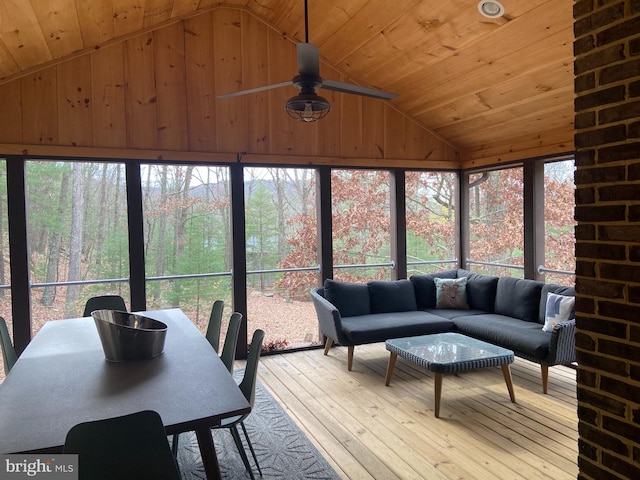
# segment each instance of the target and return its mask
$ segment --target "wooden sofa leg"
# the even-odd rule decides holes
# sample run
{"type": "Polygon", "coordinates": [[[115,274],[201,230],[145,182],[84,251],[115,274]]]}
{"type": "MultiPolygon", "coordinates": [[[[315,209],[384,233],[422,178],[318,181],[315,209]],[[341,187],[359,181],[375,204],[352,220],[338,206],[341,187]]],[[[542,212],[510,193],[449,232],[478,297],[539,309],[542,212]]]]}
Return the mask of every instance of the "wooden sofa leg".
{"type": "Polygon", "coordinates": [[[542,382],[543,392],[545,394],[547,394],[548,380],[549,365],[541,365],[542,382]]]}
{"type": "Polygon", "coordinates": [[[325,342],[324,353],[325,356],[328,355],[330,349],[333,343],[333,339],[329,337],[327,337],[325,342]]]}
{"type": "Polygon", "coordinates": [[[352,370],[354,351],[354,346],[352,345],[350,346],[348,346],[348,371],[350,371],[352,370]]]}

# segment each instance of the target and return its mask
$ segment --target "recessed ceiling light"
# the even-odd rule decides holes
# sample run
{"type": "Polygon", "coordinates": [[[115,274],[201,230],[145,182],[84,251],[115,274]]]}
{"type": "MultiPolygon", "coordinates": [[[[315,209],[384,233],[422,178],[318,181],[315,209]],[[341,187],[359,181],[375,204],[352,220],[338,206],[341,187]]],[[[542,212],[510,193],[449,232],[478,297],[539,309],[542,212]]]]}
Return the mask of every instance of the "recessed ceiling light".
{"type": "Polygon", "coordinates": [[[481,14],[486,17],[491,18],[498,18],[503,15],[505,10],[503,5],[499,1],[495,0],[481,0],[478,4],[478,9],[481,14]]]}

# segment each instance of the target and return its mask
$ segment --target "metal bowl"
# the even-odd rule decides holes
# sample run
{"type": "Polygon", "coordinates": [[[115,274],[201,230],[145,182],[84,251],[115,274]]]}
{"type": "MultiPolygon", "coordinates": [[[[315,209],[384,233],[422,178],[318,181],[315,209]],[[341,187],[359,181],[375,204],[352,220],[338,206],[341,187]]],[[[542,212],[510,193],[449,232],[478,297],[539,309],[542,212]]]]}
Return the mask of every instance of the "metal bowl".
{"type": "Polygon", "coordinates": [[[106,360],[114,362],[125,362],[153,358],[163,353],[167,327],[164,323],[148,317],[117,310],[96,310],[91,313],[95,323],[102,345],[106,360]]]}

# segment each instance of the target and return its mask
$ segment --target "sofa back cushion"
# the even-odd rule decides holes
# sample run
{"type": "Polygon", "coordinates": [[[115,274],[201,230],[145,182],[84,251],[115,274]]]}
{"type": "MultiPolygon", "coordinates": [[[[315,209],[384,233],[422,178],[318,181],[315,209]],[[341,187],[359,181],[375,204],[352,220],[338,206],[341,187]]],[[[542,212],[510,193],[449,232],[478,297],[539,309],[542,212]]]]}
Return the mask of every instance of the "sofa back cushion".
{"type": "Polygon", "coordinates": [[[370,314],[370,302],[369,289],[366,283],[351,283],[341,282],[330,279],[326,279],[324,283],[324,297],[337,308],[340,313],[341,317],[346,317],[370,314]]]}
{"type": "MultiPolygon", "coordinates": [[[[543,324],[545,323],[545,315],[548,293],[554,293],[559,295],[568,296],[575,296],[575,288],[571,287],[563,286],[555,284],[545,284],[542,288],[539,308],[538,323],[543,324]]],[[[570,318],[575,318],[575,305],[571,313],[570,318]]]]}
{"type": "Polygon", "coordinates": [[[413,311],[417,310],[415,293],[413,285],[409,280],[404,279],[393,281],[371,281],[367,283],[369,289],[370,305],[371,314],[378,313],[413,311]]]}
{"type": "Polygon", "coordinates": [[[457,278],[457,272],[456,268],[451,270],[430,274],[413,275],[409,278],[414,287],[417,309],[422,310],[434,308],[436,307],[436,293],[435,278],[448,278],[453,279],[457,278]]]}
{"type": "Polygon", "coordinates": [[[467,277],[467,284],[466,289],[469,308],[490,313],[494,313],[496,292],[498,280],[498,277],[473,273],[463,269],[458,269],[458,278],[463,277],[467,277]]]}
{"type": "Polygon", "coordinates": [[[494,313],[514,317],[525,321],[538,322],[542,288],[544,284],[538,281],[526,279],[518,279],[510,277],[499,277],[497,284],[494,308],[494,313]]]}

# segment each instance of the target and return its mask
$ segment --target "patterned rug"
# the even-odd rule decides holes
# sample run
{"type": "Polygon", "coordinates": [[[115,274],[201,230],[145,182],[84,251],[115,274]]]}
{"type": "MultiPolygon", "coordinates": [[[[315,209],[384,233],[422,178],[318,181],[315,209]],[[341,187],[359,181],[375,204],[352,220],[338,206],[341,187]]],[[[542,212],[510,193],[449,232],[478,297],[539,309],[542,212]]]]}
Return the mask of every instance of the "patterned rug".
{"type": "MultiPolygon", "coordinates": [[[[340,478],[324,458],[268,391],[258,382],[256,388],[256,401],[251,415],[244,422],[255,450],[263,475],[262,479],[273,479],[292,480],[296,479],[339,480],[340,478]]],[[[214,440],[223,478],[233,480],[250,478],[246,471],[231,435],[228,429],[213,430],[214,440]]],[[[195,435],[192,432],[180,435],[178,459],[183,480],[205,479],[205,475],[195,435]]],[[[245,443],[247,454],[257,480],[261,479],[249,450],[245,443]]],[[[244,435],[239,427],[241,437],[244,442],[244,435]]],[[[235,377],[239,380],[237,371],[235,377]]]]}

